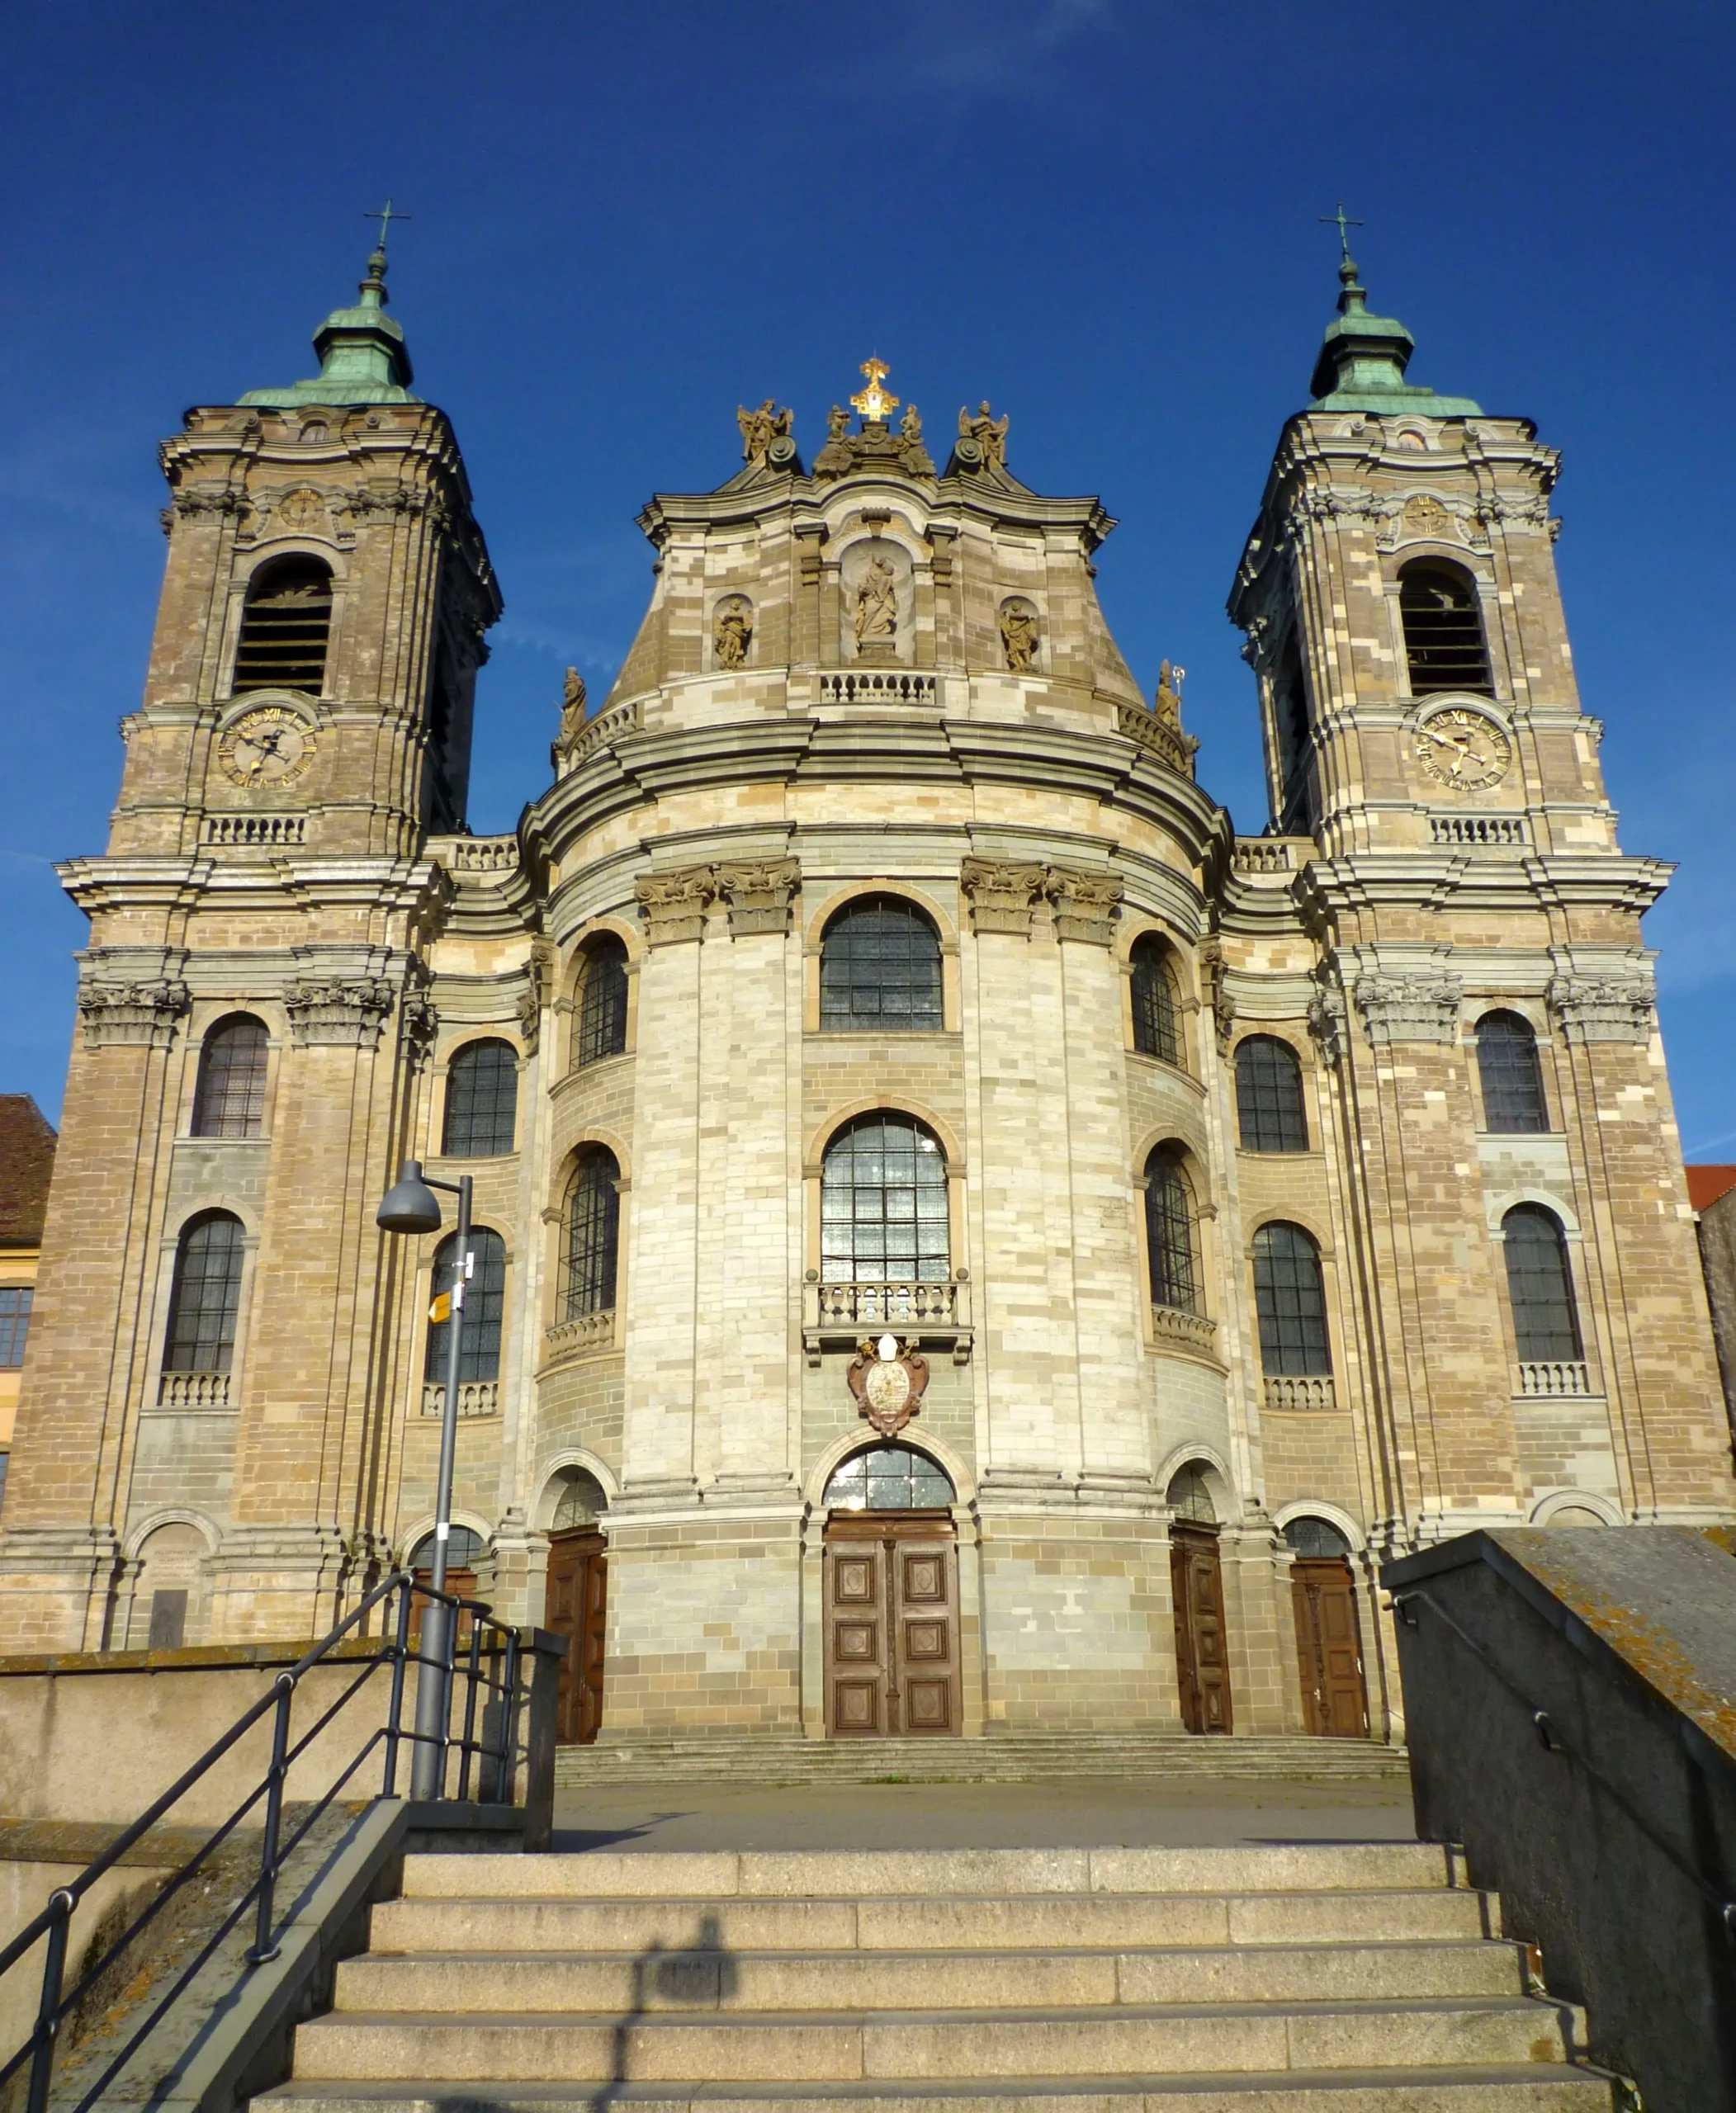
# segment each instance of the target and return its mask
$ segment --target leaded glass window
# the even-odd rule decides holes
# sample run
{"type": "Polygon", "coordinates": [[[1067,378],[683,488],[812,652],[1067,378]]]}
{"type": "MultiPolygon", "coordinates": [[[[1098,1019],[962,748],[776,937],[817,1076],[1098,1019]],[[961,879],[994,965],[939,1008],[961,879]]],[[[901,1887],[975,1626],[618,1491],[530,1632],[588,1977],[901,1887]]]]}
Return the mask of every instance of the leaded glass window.
{"type": "Polygon", "coordinates": [[[1214,1525],[1219,1522],[1205,1474],[1199,1466],[1190,1463],[1180,1469],[1170,1482],[1165,1500],[1177,1518],[1194,1524],[1214,1525]]]}
{"type": "Polygon", "coordinates": [[[1135,1049],[1140,1052],[1178,1066],[1182,1062],[1175,995],[1162,943],[1149,934],[1135,942],[1131,955],[1131,991],[1135,1049]]]}
{"type": "Polygon", "coordinates": [[[1541,1205],[1521,1204],[1507,1212],[1502,1220],[1503,1246],[1517,1352],[1521,1362],[1579,1361],[1582,1350],[1564,1239],[1559,1221],[1541,1205]]]}
{"type": "Polygon", "coordinates": [[[850,904],[830,921],[824,937],[821,973],[821,1024],[825,1030],[939,1030],[943,1024],[941,965],[938,938],[933,924],[914,904],[898,897],[880,896],[850,904]]]}
{"type": "Polygon", "coordinates": [[[615,1307],[618,1260],[620,1206],[618,1165],[612,1153],[600,1146],[589,1149],[580,1160],[569,1186],[565,1204],[559,1302],[562,1320],[573,1320],[615,1307]]]}
{"type": "Polygon", "coordinates": [[[234,694],[263,688],[286,687],[316,695],[323,689],[333,603],[332,577],[326,565],[310,557],[291,555],[262,566],[250,582],[243,615],[232,688],[234,694]]]}
{"type": "Polygon", "coordinates": [[[1153,1304],[1190,1313],[1198,1312],[1191,1199],[1179,1155],[1174,1147],[1161,1146],[1152,1155],[1147,1167],[1146,1207],[1151,1293],[1153,1304]]]}
{"type": "Polygon", "coordinates": [[[0,1287],[0,1369],[14,1369],[22,1366],[33,1302],[32,1287],[0,1287]]]}
{"type": "Polygon", "coordinates": [[[594,938],[585,949],[572,1061],[574,1070],[624,1052],[626,1047],[628,986],[627,949],[621,939],[609,934],[594,938]]]}
{"type": "Polygon", "coordinates": [[[255,1137],[262,1133],[269,1037],[263,1023],[250,1015],[234,1015],[217,1023],[206,1034],[200,1059],[192,1127],[193,1135],[207,1137],[255,1137]]]}
{"type": "Polygon", "coordinates": [[[1350,1543],[1340,1529],[1327,1520],[1317,1516],[1305,1515],[1289,1520],[1282,1529],[1285,1543],[1295,1555],[1308,1559],[1344,1558],[1350,1553],[1350,1543]]]}
{"type": "Polygon", "coordinates": [[[1294,1224],[1280,1222],[1262,1226],[1255,1235],[1253,1273],[1263,1371],[1269,1376],[1327,1375],[1332,1371],[1326,1316],[1323,1282],[1317,1246],[1308,1231],[1294,1224]]]}
{"type": "Polygon", "coordinates": [[[1291,1045],[1275,1037],[1258,1036],[1242,1040],[1235,1052],[1235,1071],[1240,1145],[1244,1151],[1260,1152],[1305,1152],[1309,1146],[1300,1062],[1291,1045]]]}
{"type": "MultiPolygon", "coordinates": [[[[482,1537],[471,1529],[455,1524],[449,1527],[447,1565],[448,1572],[475,1572],[486,1548],[482,1537]]],[[[432,1571],[435,1550],[435,1536],[430,1533],[420,1540],[410,1555],[407,1567],[415,1572],[426,1573],[432,1571]]]]}
{"type": "MultiPolygon", "coordinates": [[[[465,1290],[460,1354],[459,1384],[498,1380],[504,1318],[506,1264],[504,1241],[498,1233],[486,1228],[473,1228],[471,1237],[471,1272],[465,1290]]],[[[428,1330],[424,1377],[428,1384],[443,1385],[447,1380],[451,1321],[430,1321],[428,1330]]],[[[456,1233],[442,1242],[435,1252],[432,1289],[435,1297],[453,1290],[458,1246],[456,1233]]]]}
{"type": "Polygon", "coordinates": [[[517,1052],[503,1040],[481,1040],[464,1045],[450,1058],[442,1150],[447,1156],[492,1156],[512,1153],[514,1146],[518,1083],[517,1052]]]}
{"type": "Polygon", "coordinates": [[[231,1367],[239,1300],[244,1253],[244,1229],[239,1219],[226,1212],[210,1212],[192,1221],[182,1234],[175,1262],[163,1367],[166,1371],[227,1373],[231,1367]]]}
{"type": "Polygon", "coordinates": [[[956,1494],[949,1477],[934,1460],[908,1446],[890,1444],[852,1455],[839,1466],[829,1480],[821,1501],[826,1508],[849,1510],[938,1509],[952,1506],[956,1494]]]}
{"type": "Polygon", "coordinates": [[[1406,567],[1400,581],[1400,612],[1406,646],[1411,691],[1417,697],[1452,689],[1491,697],[1494,696],[1480,610],[1474,588],[1465,576],[1443,565],[1414,565],[1406,567]]]}
{"type": "Polygon", "coordinates": [[[1486,1131],[1493,1133],[1516,1134],[1547,1132],[1549,1125],[1535,1035],[1529,1023],[1514,1012],[1502,1010],[1486,1014],[1476,1025],[1476,1050],[1486,1131]]]}
{"type": "Polygon", "coordinates": [[[825,1282],[944,1282],[950,1274],[946,1167],[938,1142],[911,1118],[873,1114],[859,1118],[835,1136],[824,1156],[821,1190],[822,1278],[825,1282]]]}

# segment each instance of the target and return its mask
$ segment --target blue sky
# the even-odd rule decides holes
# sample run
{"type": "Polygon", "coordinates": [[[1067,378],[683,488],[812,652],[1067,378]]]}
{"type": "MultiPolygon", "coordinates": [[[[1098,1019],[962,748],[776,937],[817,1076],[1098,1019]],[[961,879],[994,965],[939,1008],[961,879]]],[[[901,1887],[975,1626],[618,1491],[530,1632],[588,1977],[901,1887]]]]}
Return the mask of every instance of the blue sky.
{"type": "Polygon", "coordinates": [[[83,921],[60,896],[50,861],[102,849],[121,759],[116,722],[137,702],[163,560],[154,446],[187,405],[312,372],[309,333],[357,278],[371,234],[362,213],[389,191],[413,216],[393,239],[391,288],[424,393],[454,417],[508,603],[480,693],[471,824],[502,830],[543,782],[565,664],[606,687],[644,606],[650,559],[632,518],[652,489],[708,488],[736,465],[737,402],[790,402],[810,454],[871,350],[939,433],[967,399],[1010,412],[1012,462],[1038,489],[1099,492],[1123,524],[1100,556],[1103,602],[1134,670],[1148,686],[1164,655],[1185,662],[1202,778],[1246,830],[1263,823],[1252,687],[1223,603],[1282,420],[1300,404],[1335,291],[1336,237],[1317,220],[1345,198],[1374,304],[1417,337],[1415,378],[1535,419],[1566,456],[1559,556],[1586,705],[1608,723],[1604,758],[1627,847],[1681,862],[1648,936],[1661,949],[1664,1021],[1688,1156],[1736,1158],[1729,1049],[1736,1025],[1736,921],[1729,844],[1736,760],[1729,551],[1736,14],[1725,3],[1462,0],[1451,10],[1246,2],[1235,9],[1150,0],[863,0],[863,4],[354,4],[59,3],[7,8],[0,156],[11,211],[0,258],[0,877],[7,952],[0,1083],[58,1111],[83,921]]]}

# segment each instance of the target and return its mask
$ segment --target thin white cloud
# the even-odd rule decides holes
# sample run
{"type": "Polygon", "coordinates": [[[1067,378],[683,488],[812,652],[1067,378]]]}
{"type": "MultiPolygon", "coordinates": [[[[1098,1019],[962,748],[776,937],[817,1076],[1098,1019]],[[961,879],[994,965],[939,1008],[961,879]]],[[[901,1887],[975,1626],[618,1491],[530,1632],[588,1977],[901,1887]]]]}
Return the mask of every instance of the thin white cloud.
{"type": "Polygon", "coordinates": [[[1017,94],[1039,90],[1046,84],[1042,64],[1071,40],[1112,19],[1112,0],[907,0],[901,78],[920,87],[955,92],[1017,94]]]}

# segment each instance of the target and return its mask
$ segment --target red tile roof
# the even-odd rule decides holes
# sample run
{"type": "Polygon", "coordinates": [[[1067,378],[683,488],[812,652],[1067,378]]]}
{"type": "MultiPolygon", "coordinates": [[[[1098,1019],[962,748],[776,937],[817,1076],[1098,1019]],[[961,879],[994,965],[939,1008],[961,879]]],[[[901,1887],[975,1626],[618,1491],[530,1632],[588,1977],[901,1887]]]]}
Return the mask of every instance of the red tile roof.
{"type": "Polygon", "coordinates": [[[1690,1203],[1697,1212],[1705,1209],[1736,1186],[1736,1165],[1689,1165],[1686,1169],[1690,1203]]]}
{"type": "Polygon", "coordinates": [[[35,1247],[40,1246],[58,1136],[28,1094],[0,1094],[0,1248],[35,1247]]]}

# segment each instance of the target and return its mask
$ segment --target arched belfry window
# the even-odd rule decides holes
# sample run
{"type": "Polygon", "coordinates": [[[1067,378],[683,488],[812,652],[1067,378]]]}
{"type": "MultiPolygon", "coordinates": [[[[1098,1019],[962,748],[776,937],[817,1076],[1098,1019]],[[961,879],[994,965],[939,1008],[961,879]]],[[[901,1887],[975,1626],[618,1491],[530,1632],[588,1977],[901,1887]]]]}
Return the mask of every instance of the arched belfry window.
{"type": "Polygon", "coordinates": [[[1292,1046],[1276,1037],[1253,1036],[1237,1044],[1235,1053],[1235,1073],[1240,1146],[1243,1151],[1259,1152],[1306,1152],[1309,1146],[1300,1061],[1292,1046]]]}
{"type": "Polygon", "coordinates": [[[1415,564],[1406,566],[1400,576],[1400,607],[1412,694],[1419,697],[1445,691],[1459,691],[1492,697],[1494,693],[1478,595],[1469,579],[1454,567],[1431,564],[1415,564]]]}
{"type": "Polygon", "coordinates": [[[625,944],[615,934],[604,933],[593,938],[584,948],[572,1056],[573,1070],[625,1052],[627,1040],[628,984],[628,958],[625,944]]]}
{"type": "Polygon", "coordinates": [[[232,1364],[241,1288],[244,1233],[240,1220],[227,1212],[209,1212],[191,1221],[181,1235],[176,1255],[163,1360],[165,1372],[227,1374],[232,1364]]]}
{"type": "Polygon", "coordinates": [[[1178,1148],[1165,1144],[1152,1152],[1147,1164],[1146,1210],[1151,1297],[1154,1305],[1191,1314],[1198,1312],[1192,1199],[1178,1148]]]}
{"type": "Polygon", "coordinates": [[[946,1165],[938,1140],[910,1117],[876,1113],[859,1118],[835,1135],[824,1154],[821,1184],[821,1274],[826,1283],[944,1282],[950,1274],[946,1165]]]}
{"type": "Polygon", "coordinates": [[[830,921],[824,934],[821,968],[821,1024],[824,1030],[939,1031],[943,1024],[941,959],[936,928],[915,905],[899,896],[870,896],[849,904],[830,921]]]}
{"type": "Polygon", "coordinates": [[[1561,1222],[1544,1206],[1527,1203],[1516,1206],[1506,1213],[1502,1222],[1505,1260],[1517,1352],[1521,1362],[1580,1361],[1583,1351],[1561,1222]]]}
{"type": "Polygon", "coordinates": [[[953,1485],[944,1470],[933,1458],[906,1444],[887,1444],[852,1454],[838,1466],[828,1481],[821,1502],[824,1508],[849,1510],[929,1510],[950,1507],[956,1499],[953,1485]]]}
{"type": "Polygon", "coordinates": [[[234,693],[267,688],[286,688],[317,695],[323,691],[333,603],[332,575],[318,559],[298,555],[282,557],[260,567],[249,583],[244,609],[232,688],[234,693]]]}
{"type": "Polygon", "coordinates": [[[1497,1010],[1483,1015],[1476,1024],[1476,1051],[1486,1132],[1517,1135],[1547,1132],[1549,1124],[1535,1034],[1529,1022],[1511,1010],[1497,1010]]]}
{"type": "Polygon", "coordinates": [[[613,1154],[603,1146],[592,1146],[582,1155],[570,1181],[564,1205],[558,1306],[561,1318],[565,1321],[614,1309],[617,1301],[620,1220],[619,1166],[613,1154]]]}
{"type": "Polygon", "coordinates": [[[1166,945],[1153,934],[1146,934],[1136,941],[1131,951],[1131,992],[1134,1047],[1141,1053],[1179,1066],[1182,1061],[1176,990],[1166,945]]]}
{"type": "Polygon", "coordinates": [[[1275,1221],[1259,1228],[1253,1241],[1253,1274],[1263,1372],[1269,1377],[1327,1375],[1332,1369],[1321,1261],[1317,1245],[1303,1227],[1275,1221]]]}
{"type": "Polygon", "coordinates": [[[514,1148],[518,1084],[517,1054],[509,1043],[490,1038],[467,1043],[453,1052],[449,1062],[442,1151],[447,1156],[492,1156],[510,1154],[514,1148]]]}
{"type": "MultiPolygon", "coordinates": [[[[460,1352],[460,1385],[499,1378],[504,1305],[506,1260],[504,1241],[498,1233],[487,1228],[473,1228],[471,1237],[471,1272],[465,1291],[460,1352]]],[[[427,1337],[424,1378],[428,1384],[442,1385],[447,1379],[451,1324],[449,1321],[430,1321],[427,1337]]],[[[432,1288],[436,1298],[453,1289],[458,1249],[456,1234],[442,1241],[434,1256],[432,1288]]]]}
{"type": "Polygon", "coordinates": [[[268,1044],[267,1031],[258,1019],[239,1014],[217,1023],[206,1033],[201,1053],[192,1132],[197,1137],[258,1137],[262,1132],[268,1044]]]}

